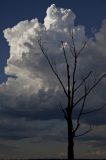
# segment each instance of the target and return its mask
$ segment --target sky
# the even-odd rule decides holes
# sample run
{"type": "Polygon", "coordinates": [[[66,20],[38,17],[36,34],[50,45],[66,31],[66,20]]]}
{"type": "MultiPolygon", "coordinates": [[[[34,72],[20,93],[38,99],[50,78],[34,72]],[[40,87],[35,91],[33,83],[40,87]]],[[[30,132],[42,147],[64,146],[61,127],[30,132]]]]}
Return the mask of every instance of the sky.
{"type": "MultiPolygon", "coordinates": [[[[65,63],[61,52],[60,41],[62,40],[67,43],[66,48],[67,54],[70,59],[70,65],[74,64],[67,45],[70,43],[70,32],[73,28],[76,47],[78,50],[82,45],[85,39],[88,41],[84,54],[80,58],[78,64],[79,67],[77,73],[78,84],[80,82],[80,78],[87,74],[90,69],[94,71],[89,83],[93,81],[97,75],[97,77],[106,72],[106,13],[106,0],[69,0],[43,0],[45,1],[37,0],[9,0],[11,1],[1,0],[0,7],[0,84],[0,158],[64,158],[67,154],[67,132],[66,123],[63,115],[59,107],[60,102],[64,105],[66,105],[66,99],[62,90],[57,81],[52,73],[48,64],[41,52],[37,43],[39,36],[42,37],[44,46],[53,63],[56,62],[56,66],[66,88],[65,69],[65,63]]],[[[106,158],[106,117],[105,119],[106,109],[105,109],[95,114],[82,118],[82,126],[80,131],[85,130],[89,127],[89,123],[93,125],[93,131],[87,135],[76,139],[75,142],[75,158],[106,158]]],[[[106,97],[105,93],[106,89],[106,80],[104,79],[94,92],[88,97],[86,108],[87,110],[104,105],[106,97]]],[[[76,122],[76,116],[74,116],[72,121],[76,122]]],[[[78,110],[75,110],[75,115],[77,114],[78,110]]]]}

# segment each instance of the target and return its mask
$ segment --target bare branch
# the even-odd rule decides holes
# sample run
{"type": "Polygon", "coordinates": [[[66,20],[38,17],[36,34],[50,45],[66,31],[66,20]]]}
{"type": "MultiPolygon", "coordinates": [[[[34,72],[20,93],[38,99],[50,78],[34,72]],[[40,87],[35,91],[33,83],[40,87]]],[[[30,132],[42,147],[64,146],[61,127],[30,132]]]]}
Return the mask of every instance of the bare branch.
{"type": "MultiPolygon", "coordinates": [[[[76,54],[76,48],[74,39],[73,32],[72,30],[71,35],[72,42],[73,48],[73,53],[76,54]]],[[[74,56],[75,56],[75,55],[74,54],[74,56]]]]}
{"type": "MultiPolygon", "coordinates": [[[[102,79],[106,77],[106,73],[104,74],[95,82],[91,88],[87,91],[86,96],[88,96],[93,89],[95,89],[96,86],[100,83],[102,79]]],[[[82,99],[83,101],[83,99],[85,95],[82,95],[74,104],[74,108],[82,99]]]]}
{"type": "Polygon", "coordinates": [[[70,67],[67,59],[66,52],[64,46],[63,41],[61,41],[63,52],[66,64],[67,68],[66,66],[67,70],[67,77],[68,91],[68,101],[70,107],[70,92],[71,94],[70,85],[70,67]]]}
{"type": "Polygon", "coordinates": [[[72,37],[74,48],[74,65],[72,77],[72,90],[71,94],[72,92],[71,99],[71,108],[73,109],[74,98],[75,90],[74,92],[75,88],[75,84],[76,82],[75,78],[77,66],[77,59],[75,47],[73,36],[73,35],[72,33],[72,37]]]}
{"type": "Polygon", "coordinates": [[[84,82],[85,81],[89,78],[92,73],[92,71],[90,71],[87,75],[87,76],[83,78],[80,84],[76,87],[74,91],[76,92],[83,84],[84,82]]]}
{"type": "Polygon", "coordinates": [[[104,104],[104,105],[96,109],[96,108],[92,110],[84,112],[82,112],[82,115],[84,115],[92,113],[97,112],[101,110],[106,107],[106,104],[104,104]]]}
{"type": "Polygon", "coordinates": [[[58,74],[55,70],[47,54],[48,53],[45,53],[44,49],[41,42],[41,38],[39,41],[38,39],[38,44],[41,50],[43,55],[44,55],[48,62],[50,66],[52,71],[53,71],[54,74],[57,78],[62,87],[64,92],[66,95],[67,96],[68,96],[67,92],[63,84],[63,83],[58,74]]]}
{"type": "Polygon", "coordinates": [[[77,58],[83,50],[84,50],[87,43],[86,41],[85,41],[82,47],[77,53],[77,58]]]}
{"type": "Polygon", "coordinates": [[[95,83],[97,80],[95,76],[95,74],[92,74],[93,79],[93,83],[95,83]]]}
{"type": "Polygon", "coordinates": [[[68,62],[65,49],[64,46],[64,44],[62,40],[61,43],[62,47],[65,60],[67,65],[69,65],[68,62]]]}
{"type": "Polygon", "coordinates": [[[80,119],[85,106],[85,102],[87,97],[86,96],[87,90],[86,86],[86,82],[84,80],[84,96],[82,105],[81,109],[77,118],[77,125],[75,129],[74,128],[74,133],[77,131],[80,125],[80,119]]]}
{"type": "Polygon", "coordinates": [[[76,135],[75,136],[75,137],[79,137],[87,134],[92,131],[92,128],[90,124],[90,128],[86,131],[80,134],[76,135]]]}
{"type": "Polygon", "coordinates": [[[67,111],[66,110],[67,108],[64,109],[61,103],[59,105],[64,115],[64,117],[66,120],[67,122],[68,120],[67,111]]]}
{"type": "Polygon", "coordinates": [[[75,56],[73,50],[73,46],[72,48],[71,44],[69,44],[70,53],[71,53],[74,58],[75,56]]]}
{"type": "Polygon", "coordinates": [[[56,66],[56,61],[54,61],[54,65],[55,71],[58,75],[57,64],[56,66]]]}

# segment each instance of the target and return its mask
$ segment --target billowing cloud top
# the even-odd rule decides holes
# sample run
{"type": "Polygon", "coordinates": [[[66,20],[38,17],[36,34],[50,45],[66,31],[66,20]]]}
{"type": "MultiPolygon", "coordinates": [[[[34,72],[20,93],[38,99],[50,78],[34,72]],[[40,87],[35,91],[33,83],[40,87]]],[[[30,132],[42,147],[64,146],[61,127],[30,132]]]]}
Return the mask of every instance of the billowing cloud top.
{"type": "MultiPolygon", "coordinates": [[[[99,32],[95,34],[95,37],[88,39],[85,34],[84,26],[75,26],[74,22],[76,17],[76,15],[69,9],[57,8],[53,3],[47,10],[47,14],[44,20],[44,24],[39,23],[37,19],[28,20],[19,22],[15,27],[4,29],[4,35],[10,47],[10,56],[7,61],[7,65],[5,68],[5,73],[9,76],[5,85],[3,82],[0,86],[0,106],[2,117],[15,118],[22,118],[22,121],[26,120],[45,119],[58,119],[62,117],[56,106],[58,102],[62,101],[63,104],[65,104],[65,100],[64,95],[59,85],[57,80],[55,79],[45,58],[42,54],[38,44],[39,37],[40,39],[41,37],[44,48],[46,52],[50,58],[53,65],[56,63],[56,67],[62,80],[66,87],[67,87],[65,76],[65,64],[60,42],[63,41],[64,43],[68,58],[70,60],[70,64],[73,68],[72,56],[69,49],[69,45],[71,42],[71,32],[73,29],[73,34],[76,47],[77,51],[80,48],[85,40],[85,38],[88,42],[85,52],[81,57],[78,62],[79,68],[77,72],[78,78],[82,76],[87,74],[89,69],[97,71],[97,75],[99,75],[105,71],[106,65],[106,47],[105,43],[106,35],[106,21],[104,21],[101,28],[99,32]]],[[[106,97],[105,98],[104,92],[96,92],[96,99],[92,102],[104,102],[106,97]]],[[[106,120],[104,117],[103,120],[98,120],[98,124],[105,124],[106,120]]],[[[103,81],[104,90],[106,88],[106,81],[103,81]]],[[[96,125],[96,121],[94,117],[92,117],[92,120],[96,125]]],[[[100,114],[101,118],[105,114],[100,114]]],[[[84,121],[88,124],[88,119],[84,121]]]]}
{"type": "Polygon", "coordinates": [[[22,21],[12,28],[9,28],[4,31],[4,35],[8,42],[10,47],[10,56],[7,62],[7,66],[5,69],[5,73],[8,75],[14,75],[18,77],[15,81],[13,79],[9,78],[6,84],[9,86],[15,87],[14,89],[18,94],[18,92],[22,93],[23,91],[28,90],[28,95],[31,91],[31,93],[37,93],[42,87],[46,89],[46,90],[52,86],[51,83],[46,79],[50,79],[48,74],[47,73],[49,69],[47,68],[50,67],[44,63],[46,63],[44,58],[41,53],[41,52],[37,43],[37,41],[41,36],[45,44],[46,50],[46,51],[52,58],[54,61],[54,57],[58,62],[58,67],[62,69],[62,67],[64,64],[63,60],[58,56],[63,53],[61,53],[61,48],[59,48],[59,44],[61,40],[68,42],[70,41],[70,33],[73,28],[74,33],[77,45],[78,45],[85,35],[83,26],[78,26],[76,27],[74,26],[75,14],[69,9],[64,10],[63,8],[59,9],[53,4],[47,10],[47,15],[44,20],[44,24],[40,24],[37,19],[34,19],[30,21],[22,21]],[[54,49],[55,47],[55,51],[54,53],[54,49]]]}
{"type": "Polygon", "coordinates": [[[56,8],[55,4],[52,5],[48,8],[46,14],[47,12],[47,15],[44,20],[44,24],[47,30],[48,29],[61,30],[62,28],[67,30],[70,26],[72,26],[70,27],[74,26],[74,21],[76,16],[75,15],[71,10],[72,9],[66,9],[66,10],[62,8],[56,8]]]}

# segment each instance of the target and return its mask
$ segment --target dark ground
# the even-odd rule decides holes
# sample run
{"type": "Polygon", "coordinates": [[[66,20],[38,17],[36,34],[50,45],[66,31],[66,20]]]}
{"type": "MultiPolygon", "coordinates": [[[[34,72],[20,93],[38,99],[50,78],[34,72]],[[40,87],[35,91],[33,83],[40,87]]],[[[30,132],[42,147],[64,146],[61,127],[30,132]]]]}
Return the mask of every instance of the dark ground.
{"type": "MultiPolygon", "coordinates": [[[[1,160],[68,160],[66,159],[29,159],[25,158],[27,159],[0,159],[1,160]]],[[[74,159],[77,160],[106,160],[106,159],[74,159]]]]}

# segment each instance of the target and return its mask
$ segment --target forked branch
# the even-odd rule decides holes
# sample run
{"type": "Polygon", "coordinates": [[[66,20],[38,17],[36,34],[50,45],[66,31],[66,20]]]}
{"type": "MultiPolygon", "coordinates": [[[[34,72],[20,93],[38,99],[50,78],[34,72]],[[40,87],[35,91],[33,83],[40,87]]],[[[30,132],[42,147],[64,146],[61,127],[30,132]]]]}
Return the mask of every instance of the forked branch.
{"type": "Polygon", "coordinates": [[[64,115],[64,117],[66,120],[67,121],[68,121],[67,108],[63,108],[62,104],[60,102],[59,106],[62,111],[64,115]]]}
{"type": "Polygon", "coordinates": [[[104,104],[104,105],[96,109],[95,107],[95,109],[83,112],[82,111],[82,115],[86,115],[92,113],[97,112],[101,110],[106,107],[106,104],[104,104]]]}
{"type": "Polygon", "coordinates": [[[86,40],[83,45],[77,53],[77,58],[83,50],[84,50],[87,43],[86,40]]]}
{"type": "Polygon", "coordinates": [[[38,41],[38,44],[40,48],[42,53],[48,62],[48,64],[49,64],[52,71],[57,78],[63,89],[63,90],[67,97],[68,97],[68,95],[64,85],[58,74],[54,68],[47,54],[44,49],[40,38],[38,41]]]}
{"type": "Polygon", "coordinates": [[[80,119],[82,115],[84,109],[87,96],[86,97],[87,90],[86,86],[86,82],[84,80],[84,96],[81,109],[80,110],[79,114],[77,118],[77,125],[75,129],[74,128],[74,133],[79,129],[80,125],[80,119]]]}
{"type": "MultiPolygon", "coordinates": [[[[86,95],[87,97],[91,92],[91,91],[95,89],[95,88],[102,80],[102,79],[106,77],[106,73],[104,74],[97,80],[96,81],[90,88],[87,92],[86,95]]],[[[83,100],[83,99],[85,95],[83,95],[74,103],[74,107],[83,100]]]]}
{"type": "Polygon", "coordinates": [[[80,134],[75,134],[75,137],[79,137],[87,134],[92,131],[92,129],[91,124],[89,128],[89,129],[84,132],[80,134]]]}
{"type": "Polygon", "coordinates": [[[83,78],[80,84],[76,87],[74,91],[76,92],[81,86],[83,86],[84,81],[85,81],[91,76],[92,72],[91,70],[87,75],[87,76],[83,78]]]}
{"type": "MultiPolygon", "coordinates": [[[[68,100],[70,100],[71,89],[70,88],[70,68],[67,57],[66,52],[65,50],[63,41],[61,41],[61,43],[62,47],[65,60],[66,64],[67,72],[67,77],[68,91],[68,100]]],[[[69,103],[70,103],[70,102],[69,101],[69,103]]]]}

